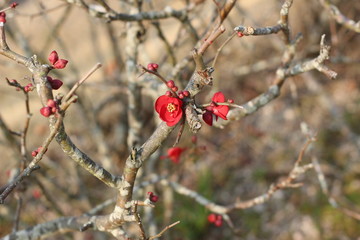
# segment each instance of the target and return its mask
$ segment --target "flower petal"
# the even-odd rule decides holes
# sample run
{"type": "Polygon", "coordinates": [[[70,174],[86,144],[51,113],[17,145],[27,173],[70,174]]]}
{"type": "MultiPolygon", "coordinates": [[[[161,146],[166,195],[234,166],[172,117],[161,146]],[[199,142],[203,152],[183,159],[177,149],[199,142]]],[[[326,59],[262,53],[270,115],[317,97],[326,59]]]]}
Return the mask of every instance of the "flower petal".
{"type": "Polygon", "coordinates": [[[209,125],[210,126],[212,126],[213,120],[213,116],[212,112],[208,111],[206,111],[203,115],[202,117],[205,123],[209,125]]]}
{"type": "Polygon", "coordinates": [[[221,105],[214,107],[213,112],[216,116],[220,117],[225,120],[227,120],[227,117],[226,117],[229,111],[229,107],[224,105],[221,105]]]}
{"type": "Polygon", "coordinates": [[[214,94],[212,98],[212,101],[214,102],[218,102],[222,103],[220,102],[225,102],[225,97],[223,93],[222,92],[218,92],[214,94]]]}
{"type": "Polygon", "coordinates": [[[168,103],[170,97],[166,96],[167,95],[163,95],[161,96],[156,100],[155,104],[155,108],[156,112],[160,113],[160,110],[162,106],[168,103]]]}

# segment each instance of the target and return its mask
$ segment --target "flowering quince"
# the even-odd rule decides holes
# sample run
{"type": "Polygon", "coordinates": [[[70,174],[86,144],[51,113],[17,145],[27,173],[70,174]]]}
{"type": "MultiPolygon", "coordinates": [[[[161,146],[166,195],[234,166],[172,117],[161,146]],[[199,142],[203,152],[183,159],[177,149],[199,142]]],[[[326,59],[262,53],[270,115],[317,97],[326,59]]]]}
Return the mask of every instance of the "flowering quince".
{"type": "Polygon", "coordinates": [[[155,109],[156,111],[159,115],[160,119],[164,121],[169,126],[173,126],[177,124],[179,122],[183,115],[182,104],[184,103],[179,99],[174,97],[170,97],[165,95],[162,95],[156,100],[155,105],[155,109]]]}
{"type": "Polygon", "coordinates": [[[185,148],[177,147],[171,147],[173,148],[169,148],[167,152],[168,155],[166,157],[170,158],[171,161],[175,163],[179,163],[180,161],[181,154],[186,150],[185,148]]]}
{"type": "Polygon", "coordinates": [[[203,115],[203,119],[208,125],[212,126],[213,118],[212,114],[213,115],[215,115],[215,118],[217,121],[218,117],[219,117],[225,120],[227,120],[227,116],[229,109],[229,107],[225,105],[218,105],[215,103],[221,103],[226,102],[226,100],[224,94],[221,92],[216,92],[212,98],[212,102],[211,105],[205,108],[206,111],[205,112],[203,115]]]}

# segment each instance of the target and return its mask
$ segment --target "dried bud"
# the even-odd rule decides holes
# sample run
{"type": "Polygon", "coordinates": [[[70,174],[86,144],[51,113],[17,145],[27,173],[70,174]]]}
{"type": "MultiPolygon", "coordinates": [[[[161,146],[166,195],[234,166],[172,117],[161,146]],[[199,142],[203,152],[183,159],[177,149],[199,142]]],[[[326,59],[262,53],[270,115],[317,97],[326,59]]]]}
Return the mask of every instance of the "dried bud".
{"type": "Polygon", "coordinates": [[[59,58],[58,59],[58,55],[56,51],[55,50],[51,52],[48,58],[49,62],[53,65],[57,62],[59,58]]]}
{"type": "Polygon", "coordinates": [[[57,69],[61,69],[65,68],[68,62],[69,61],[64,59],[60,59],[56,61],[53,65],[54,68],[57,69]]]}

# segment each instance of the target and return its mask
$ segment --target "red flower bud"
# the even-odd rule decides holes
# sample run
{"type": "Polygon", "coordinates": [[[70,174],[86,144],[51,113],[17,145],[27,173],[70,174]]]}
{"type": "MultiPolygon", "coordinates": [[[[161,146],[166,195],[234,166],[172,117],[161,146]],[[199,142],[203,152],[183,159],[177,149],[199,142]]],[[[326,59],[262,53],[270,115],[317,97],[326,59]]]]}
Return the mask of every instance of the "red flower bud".
{"type": "Polygon", "coordinates": [[[39,151],[35,150],[31,152],[31,155],[34,157],[36,157],[38,153],[38,152],[39,151]]]}
{"type": "Polygon", "coordinates": [[[53,65],[57,62],[59,58],[58,59],[58,55],[56,51],[55,50],[51,52],[48,58],[49,62],[53,65]]]}
{"type": "Polygon", "coordinates": [[[52,114],[51,109],[51,108],[47,106],[42,108],[41,107],[40,112],[44,117],[48,117],[52,114]]]}
{"type": "Polygon", "coordinates": [[[5,23],[6,23],[6,16],[5,12],[0,12],[0,22],[5,23]]]}
{"type": "Polygon", "coordinates": [[[20,5],[16,2],[13,3],[9,6],[12,8],[18,7],[16,6],[20,5]]]}
{"type": "Polygon", "coordinates": [[[166,91],[165,95],[169,97],[173,96],[171,95],[173,94],[169,91],[166,91]]]}
{"type": "Polygon", "coordinates": [[[158,69],[159,65],[155,63],[151,63],[152,67],[156,70],[158,69]]]}
{"type": "Polygon", "coordinates": [[[234,100],[232,99],[228,99],[229,104],[230,103],[234,103],[234,100]]]}
{"type": "Polygon", "coordinates": [[[33,85],[34,84],[30,83],[24,87],[24,91],[27,92],[29,92],[33,90],[33,85]]]}
{"type": "Polygon", "coordinates": [[[209,214],[207,218],[210,223],[214,223],[216,220],[216,214],[212,213],[213,214],[209,214]]]}
{"type": "Polygon", "coordinates": [[[68,62],[69,61],[64,59],[60,59],[56,61],[53,65],[54,68],[57,69],[61,69],[65,68],[68,62]]]}
{"type": "Polygon", "coordinates": [[[178,92],[178,96],[181,100],[182,99],[185,97],[183,93],[181,91],[179,94],[178,92]]]}
{"type": "Polygon", "coordinates": [[[50,81],[49,82],[53,90],[58,90],[63,84],[63,82],[61,80],[57,79],[53,79],[50,81]]]}
{"type": "Polygon", "coordinates": [[[156,69],[151,66],[148,66],[147,69],[151,71],[156,71],[156,69]]]}
{"type": "Polygon", "coordinates": [[[52,107],[50,108],[56,107],[56,102],[52,99],[48,99],[47,104],[47,106],[52,107]]]}
{"type": "Polygon", "coordinates": [[[190,92],[186,90],[184,91],[183,92],[183,93],[185,97],[189,97],[190,96],[190,92]]]}
{"type": "Polygon", "coordinates": [[[223,221],[222,217],[223,216],[219,215],[213,213],[207,216],[209,217],[207,218],[209,222],[214,224],[216,227],[220,227],[222,225],[223,221]]]}
{"type": "Polygon", "coordinates": [[[158,64],[154,63],[150,63],[147,65],[147,69],[153,71],[157,71],[157,70],[159,66],[158,64]]]}
{"type": "Polygon", "coordinates": [[[152,192],[148,192],[147,194],[149,195],[149,200],[154,203],[158,201],[159,197],[152,192]]]}
{"type": "Polygon", "coordinates": [[[237,33],[238,37],[243,37],[245,35],[243,33],[239,32],[237,33]]]}
{"type": "Polygon", "coordinates": [[[214,223],[215,226],[218,227],[222,226],[222,220],[217,219],[214,223]]]}
{"type": "Polygon", "coordinates": [[[171,91],[177,92],[178,90],[178,88],[179,87],[175,86],[171,88],[173,90],[171,91]]]}
{"type": "Polygon", "coordinates": [[[168,82],[167,80],[167,87],[171,89],[171,88],[175,87],[175,84],[173,80],[169,80],[168,82]]]}

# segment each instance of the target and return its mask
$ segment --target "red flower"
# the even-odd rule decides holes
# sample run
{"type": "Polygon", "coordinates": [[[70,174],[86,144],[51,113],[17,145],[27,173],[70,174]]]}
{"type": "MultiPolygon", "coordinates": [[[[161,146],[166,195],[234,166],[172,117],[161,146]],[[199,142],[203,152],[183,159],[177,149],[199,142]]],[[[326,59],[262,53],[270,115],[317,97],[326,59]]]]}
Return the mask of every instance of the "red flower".
{"type": "Polygon", "coordinates": [[[216,121],[218,118],[219,117],[225,120],[227,120],[226,116],[227,116],[229,109],[229,107],[225,105],[218,105],[215,103],[222,103],[226,102],[226,100],[224,94],[221,92],[216,92],[212,98],[212,102],[210,106],[206,107],[206,111],[203,115],[203,119],[208,125],[212,126],[212,123],[213,119],[212,114],[216,115],[215,116],[216,121]]]}
{"type": "Polygon", "coordinates": [[[179,122],[183,115],[182,104],[184,103],[179,99],[174,97],[170,97],[165,95],[162,95],[156,100],[155,105],[155,109],[157,113],[158,113],[161,120],[165,121],[168,126],[173,126],[177,124],[179,122]]]}
{"type": "Polygon", "coordinates": [[[179,163],[180,161],[180,157],[183,151],[185,151],[185,148],[175,147],[171,147],[173,148],[169,148],[167,152],[168,153],[167,157],[170,158],[171,161],[175,163],[179,163]]]}

